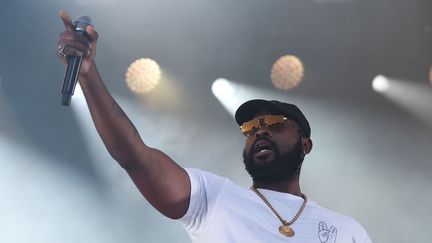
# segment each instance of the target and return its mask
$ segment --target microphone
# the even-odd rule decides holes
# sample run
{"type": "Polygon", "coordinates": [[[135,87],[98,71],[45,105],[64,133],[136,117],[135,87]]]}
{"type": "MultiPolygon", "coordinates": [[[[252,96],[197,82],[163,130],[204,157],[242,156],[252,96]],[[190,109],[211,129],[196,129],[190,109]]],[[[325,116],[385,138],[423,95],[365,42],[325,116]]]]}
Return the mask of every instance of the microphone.
{"type": "MultiPolygon", "coordinates": [[[[77,82],[81,64],[82,60],[82,56],[75,56],[71,55],[66,57],[68,63],[64,78],[61,92],[62,94],[62,105],[66,106],[70,106],[72,96],[74,93],[75,87],[77,82]]],[[[74,23],[74,31],[80,34],[85,37],[87,37],[86,29],[88,25],[92,25],[91,19],[87,16],[80,16],[74,23]]]]}

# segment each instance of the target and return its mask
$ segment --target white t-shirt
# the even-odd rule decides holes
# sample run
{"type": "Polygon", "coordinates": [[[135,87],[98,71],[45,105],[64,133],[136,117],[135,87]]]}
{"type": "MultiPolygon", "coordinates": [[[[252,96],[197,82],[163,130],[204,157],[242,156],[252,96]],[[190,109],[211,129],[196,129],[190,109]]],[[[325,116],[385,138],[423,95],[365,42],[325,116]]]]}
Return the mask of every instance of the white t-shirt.
{"type": "MultiPolygon", "coordinates": [[[[191,181],[191,193],[190,204],[187,212],[179,221],[188,233],[194,243],[279,243],[358,243],[368,243],[372,242],[363,227],[352,218],[323,208],[309,199],[302,214],[290,227],[296,232],[293,237],[284,236],[278,231],[281,223],[271,210],[252,190],[238,186],[226,178],[207,172],[196,169],[186,169],[191,181]]],[[[291,194],[262,189],[258,189],[267,199],[285,220],[290,221],[299,210],[303,202],[302,198],[291,194]]]]}

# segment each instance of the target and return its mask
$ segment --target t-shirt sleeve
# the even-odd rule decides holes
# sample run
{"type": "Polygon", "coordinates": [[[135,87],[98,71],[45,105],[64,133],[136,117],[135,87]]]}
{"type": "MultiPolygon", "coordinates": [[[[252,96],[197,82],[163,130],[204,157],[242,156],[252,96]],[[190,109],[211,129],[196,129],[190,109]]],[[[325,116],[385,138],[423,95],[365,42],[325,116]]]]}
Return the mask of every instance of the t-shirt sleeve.
{"type": "Polygon", "coordinates": [[[191,192],[189,205],[188,209],[186,213],[183,217],[178,220],[188,233],[192,236],[198,232],[206,222],[206,220],[211,212],[212,207],[217,201],[218,196],[220,193],[227,179],[208,172],[193,168],[186,168],[191,184],[191,192]]]}

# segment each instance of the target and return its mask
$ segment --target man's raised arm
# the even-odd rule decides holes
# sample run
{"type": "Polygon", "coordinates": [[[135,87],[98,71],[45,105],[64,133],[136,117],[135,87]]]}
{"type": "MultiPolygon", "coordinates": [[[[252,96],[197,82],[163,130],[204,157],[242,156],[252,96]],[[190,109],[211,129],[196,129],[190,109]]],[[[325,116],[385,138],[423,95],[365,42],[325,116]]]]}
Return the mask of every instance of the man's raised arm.
{"type": "Polygon", "coordinates": [[[190,181],[186,171],[165,154],[159,150],[146,146],[140,137],[135,127],[111,95],[105,86],[95,64],[94,60],[98,35],[92,26],[87,27],[88,38],[85,38],[74,32],[72,20],[65,11],[59,11],[66,30],[60,34],[58,42],[58,54],[63,63],[67,64],[67,55],[83,55],[80,72],[79,81],[85,97],[93,120],[97,130],[111,156],[126,170],[142,194],[155,208],[167,217],[175,219],[182,217],[186,212],[189,204],[190,192],[190,181]]]}

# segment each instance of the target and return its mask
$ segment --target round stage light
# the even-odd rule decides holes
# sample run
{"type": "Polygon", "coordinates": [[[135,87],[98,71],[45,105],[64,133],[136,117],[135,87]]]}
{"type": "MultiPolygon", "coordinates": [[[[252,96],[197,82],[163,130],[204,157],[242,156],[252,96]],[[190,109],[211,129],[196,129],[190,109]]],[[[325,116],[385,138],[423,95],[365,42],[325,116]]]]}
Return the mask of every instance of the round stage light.
{"type": "Polygon", "coordinates": [[[389,87],[389,83],[388,78],[382,75],[378,75],[373,79],[372,83],[372,87],[375,91],[380,92],[385,92],[389,87]]]}
{"type": "Polygon", "coordinates": [[[159,83],[161,76],[161,70],[157,62],[151,59],[147,58],[142,58],[137,60],[130,64],[125,75],[126,83],[130,90],[137,93],[144,93],[149,92],[155,88],[159,83]]]}
{"type": "Polygon", "coordinates": [[[283,90],[287,90],[292,89],[298,86],[302,80],[304,75],[304,68],[303,64],[299,58],[293,55],[286,55],[279,58],[273,65],[271,71],[271,79],[274,86],[278,89],[283,90]]]}

